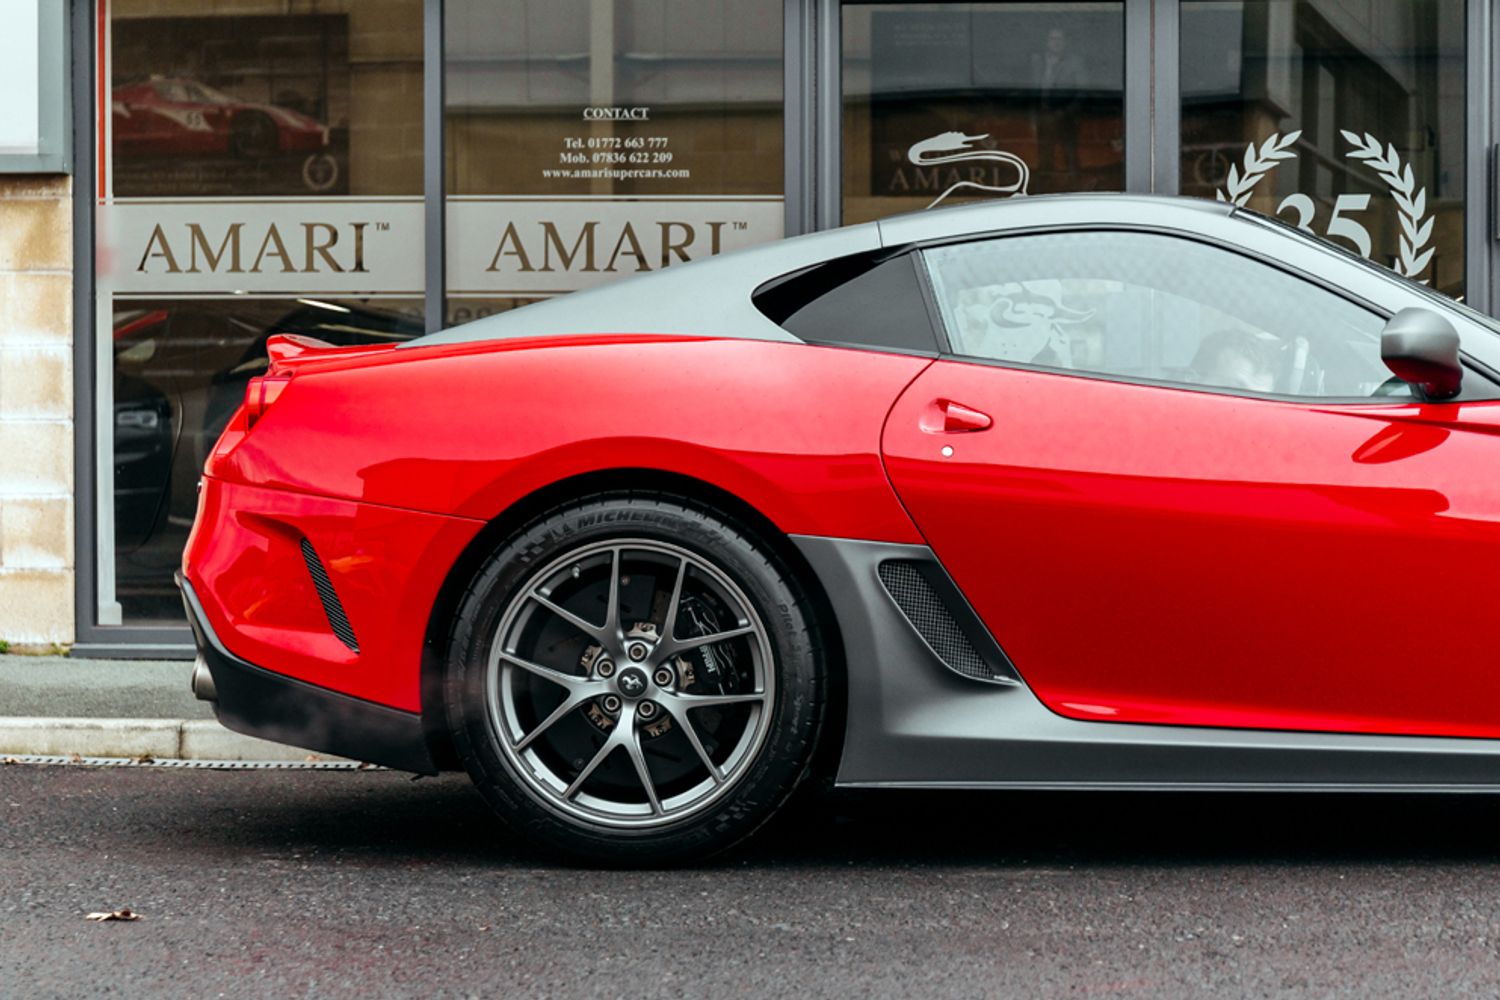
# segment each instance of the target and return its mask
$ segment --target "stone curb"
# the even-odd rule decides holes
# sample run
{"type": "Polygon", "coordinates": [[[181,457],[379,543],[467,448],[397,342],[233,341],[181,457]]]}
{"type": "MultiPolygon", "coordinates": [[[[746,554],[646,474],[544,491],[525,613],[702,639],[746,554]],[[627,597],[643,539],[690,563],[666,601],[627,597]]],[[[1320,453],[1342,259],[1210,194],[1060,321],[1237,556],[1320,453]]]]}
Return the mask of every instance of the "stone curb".
{"type": "Polygon", "coordinates": [[[273,762],[306,762],[311,755],[322,761],[341,761],[345,758],[291,747],[232,732],[213,720],[156,719],[0,717],[0,754],[51,756],[119,757],[164,759],[273,762]]]}

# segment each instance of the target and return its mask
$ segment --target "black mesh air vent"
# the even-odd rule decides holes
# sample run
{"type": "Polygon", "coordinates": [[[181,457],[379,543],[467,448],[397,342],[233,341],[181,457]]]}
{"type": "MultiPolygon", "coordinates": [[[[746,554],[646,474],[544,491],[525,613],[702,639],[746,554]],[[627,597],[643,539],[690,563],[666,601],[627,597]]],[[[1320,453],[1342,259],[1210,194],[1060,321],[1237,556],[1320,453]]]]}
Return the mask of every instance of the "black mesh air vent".
{"type": "Polygon", "coordinates": [[[346,613],[334,589],[327,572],[311,542],[304,537],[299,545],[331,629],[337,638],[354,653],[359,654],[359,649],[355,635],[346,613]]]}
{"type": "Polygon", "coordinates": [[[917,563],[904,560],[886,560],[878,565],[879,578],[898,606],[928,645],[949,668],[964,676],[979,680],[1012,682],[1012,678],[994,667],[981,655],[917,563]]]}

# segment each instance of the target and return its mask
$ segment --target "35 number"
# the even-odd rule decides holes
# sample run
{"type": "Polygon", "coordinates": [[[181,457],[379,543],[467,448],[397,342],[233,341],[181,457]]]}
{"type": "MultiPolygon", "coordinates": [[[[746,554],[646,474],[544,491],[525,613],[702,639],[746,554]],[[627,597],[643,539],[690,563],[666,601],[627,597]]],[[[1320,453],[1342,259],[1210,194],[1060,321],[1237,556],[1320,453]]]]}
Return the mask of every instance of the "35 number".
{"type": "MultiPolygon", "coordinates": [[[[1351,242],[1362,256],[1369,258],[1372,251],[1372,241],[1368,230],[1358,222],[1346,217],[1346,213],[1358,212],[1367,209],[1370,198],[1370,194],[1344,194],[1337,197],[1324,235],[1329,238],[1341,237],[1351,242]]],[[[1301,193],[1295,193],[1285,197],[1277,207],[1277,216],[1288,208],[1297,214],[1297,218],[1293,224],[1298,228],[1314,235],[1318,235],[1311,226],[1316,214],[1316,205],[1310,197],[1301,193]]]]}

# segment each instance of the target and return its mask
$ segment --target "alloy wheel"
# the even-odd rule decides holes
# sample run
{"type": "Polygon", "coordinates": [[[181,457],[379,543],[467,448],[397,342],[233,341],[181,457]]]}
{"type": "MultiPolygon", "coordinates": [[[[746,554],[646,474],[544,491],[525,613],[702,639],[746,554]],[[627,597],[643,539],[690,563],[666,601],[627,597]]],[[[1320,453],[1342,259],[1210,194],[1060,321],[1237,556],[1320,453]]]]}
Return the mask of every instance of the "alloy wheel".
{"type": "Polygon", "coordinates": [[[502,754],[536,799],[565,816],[611,827],[655,828],[698,814],[723,797],[748,770],[766,737],[775,703],[772,645],[761,618],[740,587],[711,561],[687,549],[654,539],[634,538],[592,543],[567,553],[525,579],[505,608],[492,643],[485,678],[488,719],[502,754]]]}

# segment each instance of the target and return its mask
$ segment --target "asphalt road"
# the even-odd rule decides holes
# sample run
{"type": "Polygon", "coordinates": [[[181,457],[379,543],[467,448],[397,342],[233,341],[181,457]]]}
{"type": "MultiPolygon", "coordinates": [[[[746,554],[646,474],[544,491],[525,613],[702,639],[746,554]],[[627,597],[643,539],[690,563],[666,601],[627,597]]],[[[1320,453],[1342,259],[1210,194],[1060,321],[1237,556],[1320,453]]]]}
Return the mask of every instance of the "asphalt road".
{"type": "Polygon", "coordinates": [[[838,795],[720,864],[676,871],[616,872],[563,869],[525,850],[502,833],[461,776],[419,780],[388,772],[234,772],[0,765],[0,997],[157,996],[949,997],[1136,996],[1494,996],[1500,989],[1500,801],[1474,797],[1096,795],[928,793],[838,795]],[[86,912],[127,907],[144,915],[135,923],[88,923],[86,912]]]}

